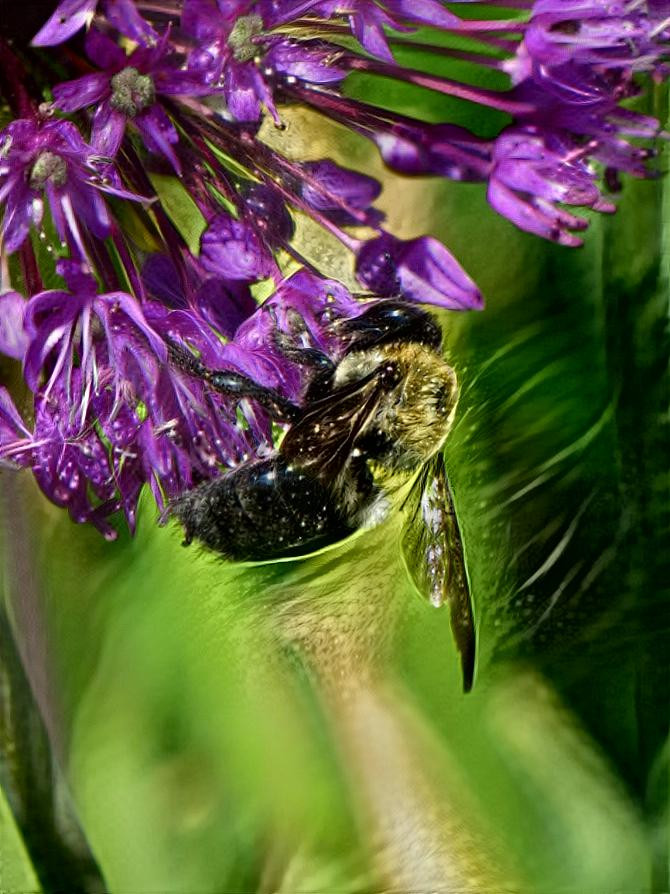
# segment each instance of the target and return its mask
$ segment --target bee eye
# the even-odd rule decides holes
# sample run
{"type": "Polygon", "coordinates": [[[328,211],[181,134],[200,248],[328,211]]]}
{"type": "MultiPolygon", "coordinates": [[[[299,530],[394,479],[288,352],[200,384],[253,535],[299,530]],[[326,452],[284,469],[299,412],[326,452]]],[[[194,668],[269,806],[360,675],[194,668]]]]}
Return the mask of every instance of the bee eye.
{"type": "Polygon", "coordinates": [[[401,377],[397,364],[388,360],[382,366],[379,371],[380,381],[385,390],[392,390],[399,384],[401,377]]]}
{"type": "Polygon", "coordinates": [[[449,382],[444,382],[437,386],[435,393],[435,398],[436,404],[439,410],[446,413],[451,410],[454,402],[454,392],[452,384],[449,382]]]}

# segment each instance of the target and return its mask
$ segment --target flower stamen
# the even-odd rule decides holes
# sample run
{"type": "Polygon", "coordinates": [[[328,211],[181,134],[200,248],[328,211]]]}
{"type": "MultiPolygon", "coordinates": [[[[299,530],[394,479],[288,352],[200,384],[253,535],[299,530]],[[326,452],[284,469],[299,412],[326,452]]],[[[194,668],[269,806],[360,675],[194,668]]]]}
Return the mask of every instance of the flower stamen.
{"type": "Polygon", "coordinates": [[[116,74],[111,79],[112,93],[110,99],[111,106],[129,117],[133,118],[155,102],[155,87],[152,79],[149,75],[141,74],[134,66],[128,66],[116,74]]]}
{"type": "Polygon", "coordinates": [[[47,182],[51,182],[54,187],[63,187],[67,181],[67,167],[64,159],[60,156],[49,151],[44,151],[37,158],[31,170],[29,177],[29,183],[32,189],[39,189],[45,186],[47,182]]]}
{"type": "Polygon", "coordinates": [[[251,14],[238,18],[231,31],[227,41],[232,50],[234,58],[240,62],[249,62],[258,54],[258,47],[254,41],[263,31],[263,21],[258,14],[251,14]]]}

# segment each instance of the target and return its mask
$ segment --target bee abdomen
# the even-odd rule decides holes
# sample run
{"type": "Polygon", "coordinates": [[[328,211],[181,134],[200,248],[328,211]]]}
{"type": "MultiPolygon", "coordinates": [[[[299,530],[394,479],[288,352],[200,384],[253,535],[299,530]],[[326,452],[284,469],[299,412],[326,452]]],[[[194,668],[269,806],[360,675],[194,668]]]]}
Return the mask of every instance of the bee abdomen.
{"type": "Polygon", "coordinates": [[[318,481],[299,468],[288,464],[282,457],[272,457],[237,469],[214,480],[203,483],[180,497],[172,506],[172,512],[184,526],[186,544],[195,539],[227,558],[237,561],[260,561],[306,554],[345,537],[353,531],[338,509],[329,491],[318,481]]]}

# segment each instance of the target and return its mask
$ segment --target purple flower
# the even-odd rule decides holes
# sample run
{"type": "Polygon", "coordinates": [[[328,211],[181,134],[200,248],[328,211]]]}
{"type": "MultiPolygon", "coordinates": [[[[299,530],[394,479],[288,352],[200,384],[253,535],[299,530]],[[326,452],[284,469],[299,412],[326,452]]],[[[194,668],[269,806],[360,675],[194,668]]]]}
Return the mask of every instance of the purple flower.
{"type": "Polygon", "coordinates": [[[30,119],[21,119],[11,122],[0,134],[0,204],[5,206],[1,232],[5,252],[15,252],[26,239],[31,225],[38,229],[43,221],[45,197],[60,240],[74,245],[82,256],[86,254],[84,233],[88,231],[100,240],[110,235],[111,219],[102,192],[132,199],[141,199],[121,187],[116,171],[108,164],[102,163],[92,147],[85,143],[75,125],[66,121],[41,121],[30,119]]]}
{"type": "Polygon", "coordinates": [[[103,156],[115,157],[122,142],[127,122],[131,122],[141,134],[147,148],[166,157],[179,174],[181,166],[173,147],[178,140],[178,134],[172,122],[158,101],[159,96],[203,92],[195,82],[174,66],[170,60],[171,50],[169,32],[165,32],[159,43],[152,47],[139,46],[129,55],[106,35],[94,28],[88,32],[86,39],[87,54],[103,71],[85,76],[56,86],[53,90],[55,105],[63,111],[71,113],[95,103],[91,137],[92,146],[103,156]]]}
{"type": "MultiPolygon", "coordinates": [[[[48,398],[52,391],[58,391],[68,396],[68,411],[71,419],[87,420],[93,394],[103,386],[111,388],[117,401],[121,401],[126,390],[149,387],[157,375],[159,365],[167,360],[165,345],[149,326],[132,296],[122,292],[98,294],[95,281],[82,266],[74,262],[60,261],[58,267],[72,291],[51,290],[35,294],[27,304],[23,320],[29,341],[24,356],[24,376],[30,388],[48,398]]],[[[142,391],[142,398],[149,396],[142,391]]]]}
{"type": "Polygon", "coordinates": [[[488,198],[492,206],[522,229],[569,246],[580,245],[582,240],[572,234],[569,230],[586,228],[588,222],[560,208],[559,204],[587,207],[602,211],[612,211],[615,207],[602,200],[595,175],[584,161],[583,156],[563,144],[557,135],[543,132],[535,128],[505,130],[495,142],[493,153],[493,168],[489,179],[488,198]]]}
{"type": "Polygon", "coordinates": [[[607,3],[600,0],[537,0],[515,57],[503,66],[517,83],[533,75],[534,69],[560,67],[568,63],[580,66],[594,66],[601,70],[640,71],[657,69],[664,54],[664,47],[670,35],[670,25],[665,14],[652,3],[644,4],[619,0],[607,3]]]}
{"type": "Polygon", "coordinates": [[[258,122],[264,106],[279,125],[280,119],[273,98],[272,82],[277,75],[317,83],[327,83],[342,80],[348,72],[336,66],[338,55],[331,46],[323,46],[317,42],[300,43],[265,33],[268,22],[276,18],[266,4],[240,3],[216,5],[215,0],[185,0],[181,23],[185,32],[194,39],[195,44],[188,57],[188,70],[211,88],[212,92],[221,92],[225,98],[229,114],[237,121],[258,122]]]}
{"type": "MultiPolygon", "coordinates": [[[[99,436],[93,417],[84,428],[61,411],[68,398],[66,393],[56,390],[47,398],[37,398],[32,432],[25,426],[4,387],[0,392],[0,461],[31,468],[38,484],[47,497],[57,505],[66,508],[75,522],[92,522],[108,540],[115,539],[116,533],[106,518],[124,508],[130,528],[134,529],[134,511],[142,484],[142,478],[134,453],[115,444],[111,453],[108,444],[99,436]]],[[[75,374],[74,385],[79,386],[75,374]]]]}

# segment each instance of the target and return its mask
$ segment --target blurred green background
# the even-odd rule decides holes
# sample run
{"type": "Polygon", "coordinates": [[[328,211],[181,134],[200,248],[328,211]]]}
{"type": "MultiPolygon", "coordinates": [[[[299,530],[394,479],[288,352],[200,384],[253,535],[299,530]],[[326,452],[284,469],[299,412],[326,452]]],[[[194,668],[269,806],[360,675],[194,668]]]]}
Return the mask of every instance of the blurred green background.
{"type": "MultiPolygon", "coordinates": [[[[2,631],[0,889],[81,892],[212,894],[237,891],[283,892],[442,891],[631,894],[668,891],[667,830],[669,684],[667,570],[667,331],[669,194],[665,181],[625,182],[616,217],[594,217],[583,249],[570,251],[520,233],[488,208],[482,186],[388,177],[364,142],[353,141],[332,125],[297,111],[274,141],[299,156],[308,143],[311,157],[327,154],[381,176],[390,230],[404,237],[431,231],[445,242],[482,287],[488,304],[483,314],[443,315],[448,353],[463,386],[457,424],[445,453],[461,517],[477,615],[479,655],[474,692],[464,697],[447,614],[422,603],[407,580],[399,552],[402,515],[313,559],[253,567],[227,565],[193,547],[182,550],[177,527],[159,528],[149,499],[143,505],[137,537],[107,544],[93,531],[76,526],[41,498],[27,476],[2,472],[3,564],[7,616],[2,631]],[[44,721],[42,728],[18,656],[19,652],[44,721]]],[[[382,93],[378,82],[359,78],[351,92],[375,90],[379,101],[440,119],[455,115],[445,97],[382,93]]],[[[304,226],[302,244],[346,277],[343,258],[304,226]]]]}

